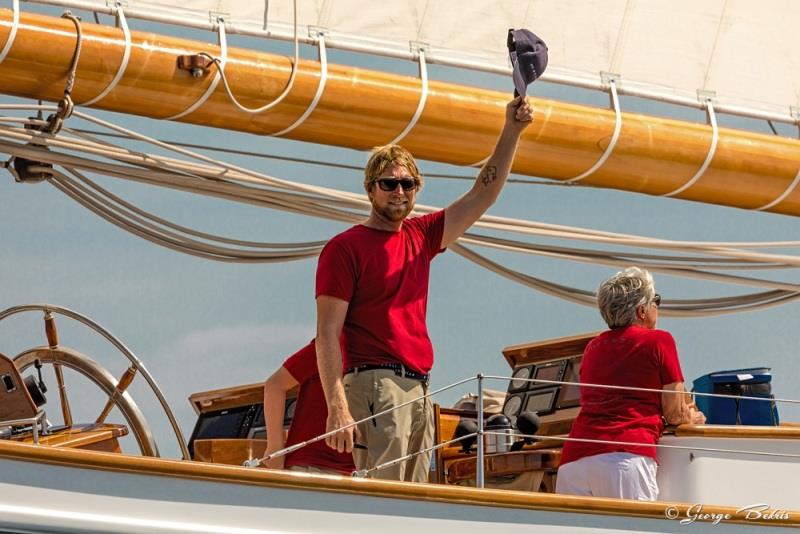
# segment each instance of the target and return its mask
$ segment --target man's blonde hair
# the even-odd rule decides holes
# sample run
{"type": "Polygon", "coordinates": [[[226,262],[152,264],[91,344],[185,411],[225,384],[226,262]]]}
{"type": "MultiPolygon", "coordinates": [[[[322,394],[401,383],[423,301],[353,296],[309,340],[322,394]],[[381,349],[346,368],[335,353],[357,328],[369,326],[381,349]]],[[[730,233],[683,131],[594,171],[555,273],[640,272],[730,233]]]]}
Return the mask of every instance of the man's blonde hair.
{"type": "Polygon", "coordinates": [[[414,158],[408,150],[399,145],[394,144],[374,147],[365,168],[363,186],[368,193],[372,185],[384,171],[388,165],[392,164],[404,167],[416,181],[418,190],[423,186],[423,179],[420,173],[414,158]]]}

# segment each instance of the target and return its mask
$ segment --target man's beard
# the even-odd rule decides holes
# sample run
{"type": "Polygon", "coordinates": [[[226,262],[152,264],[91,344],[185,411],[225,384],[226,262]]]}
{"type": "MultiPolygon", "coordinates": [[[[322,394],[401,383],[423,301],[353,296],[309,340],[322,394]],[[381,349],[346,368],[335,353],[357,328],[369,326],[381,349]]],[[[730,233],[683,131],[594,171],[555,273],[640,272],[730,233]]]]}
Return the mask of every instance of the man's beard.
{"type": "Polygon", "coordinates": [[[376,206],[373,201],[373,209],[383,218],[392,222],[399,222],[405,219],[413,209],[414,205],[411,201],[404,204],[396,205],[388,204],[382,207],[376,206]]]}

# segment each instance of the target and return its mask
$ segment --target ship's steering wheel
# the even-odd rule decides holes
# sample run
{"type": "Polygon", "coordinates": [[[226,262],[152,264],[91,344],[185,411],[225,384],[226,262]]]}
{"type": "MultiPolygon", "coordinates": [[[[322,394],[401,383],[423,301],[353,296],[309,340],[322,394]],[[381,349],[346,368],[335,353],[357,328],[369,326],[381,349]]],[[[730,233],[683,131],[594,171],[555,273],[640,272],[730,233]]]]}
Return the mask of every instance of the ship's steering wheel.
{"type": "Polygon", "coordinates": [[[126,390],[138,373],[142,375],[159,401],[164,412],[171,424],[185,460],[190,458],[184,439],[176,420],[163,395],[152,377],[138,358],[120,341],[108,331],[90,319],[68,309],[48,304],[34,304],[10,308],[0,313],[0,322],[10,316],[24,312],[37,311],[44,313],[45,329],[48,345],[32,348],[21,353],[12,359],[20,374],[37,362],[51,365],[55,372],[64,420],[64,424],[68,427],[72,426],[72,417],[61,367],[72,369],[90,380],[108,396],[108,401],[94,422],[102,423],[115,406],[121,411],[137,443],[143,456],[159,456],[158,448],[147,421],[130,395],[126,390]],[[130,361],[130,365],[119,380],[101,365],[90,357],[76,350],[59,345],[55,324],[54,314],[62,315],[73,319],[87,326],[108,340],[130,361]]]}

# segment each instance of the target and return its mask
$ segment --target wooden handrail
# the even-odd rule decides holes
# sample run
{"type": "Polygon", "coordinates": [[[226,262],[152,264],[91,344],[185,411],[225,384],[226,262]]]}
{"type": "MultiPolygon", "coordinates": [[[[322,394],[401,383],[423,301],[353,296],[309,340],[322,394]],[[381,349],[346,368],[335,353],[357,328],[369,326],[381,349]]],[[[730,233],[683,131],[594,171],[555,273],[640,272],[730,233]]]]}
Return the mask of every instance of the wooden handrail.
{"type": "Polygon", "coordinates": [[[765,439],[800,439],[800,427],[788,426],[755,426],[733,425],[686,425],[677,426],[675,430],[675,435],[679,437],[737,438],[741,439],[754,438],[765,439]]]}

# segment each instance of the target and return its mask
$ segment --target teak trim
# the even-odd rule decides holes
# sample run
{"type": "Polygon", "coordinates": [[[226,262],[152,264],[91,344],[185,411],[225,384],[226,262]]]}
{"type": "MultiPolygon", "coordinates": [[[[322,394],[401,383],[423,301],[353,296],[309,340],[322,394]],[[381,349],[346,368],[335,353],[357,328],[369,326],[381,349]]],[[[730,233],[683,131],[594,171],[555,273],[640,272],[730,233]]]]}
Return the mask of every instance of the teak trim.
{"type": "Polygon", "coordinates": [[[582,355],[587,343],[603,332],[598,331],[569,336],[508,346],[501,351],[512,369],[524,365],[574,356],[582,355]]]}
{"type": "Polygon", "coordinates": [[[748,438],[769,439],[800,439],[800,427],[782,426],[754,426],[732,425],[681,425],[675,428],[675,435],[681,437],[733,438],[744,439],[748,438]]]}

